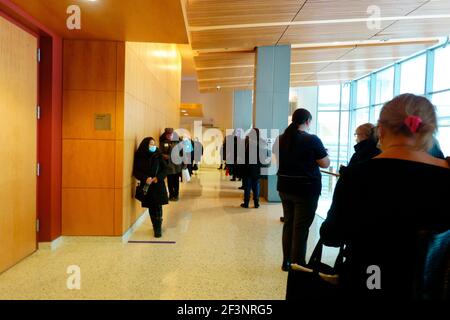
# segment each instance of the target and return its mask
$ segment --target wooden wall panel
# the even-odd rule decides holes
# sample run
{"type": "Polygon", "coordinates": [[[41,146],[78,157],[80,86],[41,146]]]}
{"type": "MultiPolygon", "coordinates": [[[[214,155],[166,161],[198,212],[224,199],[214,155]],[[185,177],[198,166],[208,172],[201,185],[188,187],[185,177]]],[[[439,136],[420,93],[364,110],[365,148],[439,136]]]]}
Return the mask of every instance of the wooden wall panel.
{"type": "Polygon", "coordinates": [[[79,140],[65,139],[63,142],[63,188],[114,188],[115,160],[115,141],[99,140],[79,140]]]}
{"type": "Polygon", "coordinates": [[[69,91],[66,90],[64,94],[63,133],[63,139],[69,139],[73,138],[82,139],[103,139],[114,140],[116,137],[116,120],[115,116],[116,112],[116,92],[112,91],[69,91]],[[95,130],[95,114],[111,114],[111,130],[95,130]]]}
{"type": "Polygon", "coordinates": [[[72,40],[64,42],[64,90],[91,90],[116,91],[117,67],[117,42],[99,41],[81,41],[72,40]]]}
{"type": "Polygon", "coordinates": [[[76,189],[64,188],[62,194],[63,211],[62,228],[63,234],[67,236],[96,236],[100,235],[107,236],[114,236],[114,189],[76,189]]]}
{"type": "MultiPolygon", "coordinates": [[[[158,140],[165,127],[179,128],[181,71],[181,57],[176,47],[171,45],[151,44],[127,43],[126,47],[124,116],[124,138],[122,150],[123,154],[122,207],[122,232],[126,231],[136,220],[145,209],[141,208],[139,203],[133,197],[135,179],[132,174],[135,151],[144,137],[151,136],[158,140]]],[[[120,203],[116,191],[116,203],[120,203]]]]}
{"type": "Polygon", "coordinates": [[[116,222],[115,189],[123,187],[122,173],[123,161],[124,109],[124,78],[125,60],[124,43],[105,41],[95,41],[65,40],[64,45],[64,64],[63,131],[64,135],[63,144],[63,235],[121,235],[122,228],[115,228],[116,224],[122,225],[122,215],[118,216],[116,222]],[[94,124],[94,114],[111,114],[111,130],[96,130],[94,124]],[[102,207],[94,201],[94,196],[99,196],[102,207]],[[87,202],[78,200],[86,195],[87,202]],[[75,219],[78,214],[83,215],[80,220],[75,219]],[[100,209],[101,213],[97,214],[100,209]]]}
{"type": "Polygon", "coordinates": [[[0,16],[0,126],[1,130],[0,145],[0,272],[4,271],[35,251],[36,247],[36,167],[37,157],[36,132],[37,76],[37,63],[36,59],[37,39],[20,28],[0,16]]]}

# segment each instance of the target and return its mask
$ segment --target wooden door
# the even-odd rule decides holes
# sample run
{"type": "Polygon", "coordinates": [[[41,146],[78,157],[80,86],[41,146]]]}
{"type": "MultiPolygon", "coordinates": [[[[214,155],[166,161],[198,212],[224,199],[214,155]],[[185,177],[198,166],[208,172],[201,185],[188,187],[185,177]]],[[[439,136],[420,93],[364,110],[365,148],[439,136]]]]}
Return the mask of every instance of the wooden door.
{"type": "Polygon", "coordinates": [[[37,246],[36,239],[36,174],[37,152],[37,121],[36,117],[37,95],[37,38],[0,16],[0,272],[4,271],[34,252],[37,246]]]}

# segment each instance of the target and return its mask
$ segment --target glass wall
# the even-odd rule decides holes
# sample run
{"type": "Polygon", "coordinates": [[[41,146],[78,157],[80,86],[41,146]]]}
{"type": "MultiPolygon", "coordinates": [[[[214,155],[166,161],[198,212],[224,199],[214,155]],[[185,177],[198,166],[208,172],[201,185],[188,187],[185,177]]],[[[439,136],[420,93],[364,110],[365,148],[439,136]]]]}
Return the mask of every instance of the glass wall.
{"type": "Polygon", "coordinates": [[[401,64],[401,77],[400,94],[405,93],[411,93],[421,95],[425,93],[426,66],[427,61],[425,54],[409,60],[401,64]]]}
{"type": "MultiPolygon", "coordinates": [[[[399,93],[412,93],[427,96],[436,106],[439,128],[436,136],[445,155],[450,157],[450,46],[441,45],[389,66],[376,72],[346,84],[336,85],[319,86],[317,104],[317,134],[329,151],[331,162],[331,169],[335,172],[339,170],[339,166],[347,164],[354,151],[355,138],[354,133],[357,126],[369,122],[376,124],[383,105],[399,93]]],[[[326,200],[331,198],[336,179],[324,173],[322,198],[326,200]]]]}

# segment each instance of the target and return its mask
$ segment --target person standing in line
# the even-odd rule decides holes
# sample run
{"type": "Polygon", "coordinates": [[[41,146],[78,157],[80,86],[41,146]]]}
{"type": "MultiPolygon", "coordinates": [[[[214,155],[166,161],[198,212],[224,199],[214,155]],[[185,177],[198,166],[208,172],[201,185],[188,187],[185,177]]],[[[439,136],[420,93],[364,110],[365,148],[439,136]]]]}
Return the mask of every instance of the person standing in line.
{"type": "Polygon", "coordinates": [[[175,137],[174,128],[166,128],[163,134],[160,138],[160,146],[163,158],[166,162],[167,166],[167,180],[169,192],[169,201],[179,201],[179,194],[180,176],[182,168],[181,164],[177,164],[173,162],[172,155],[172,150],[177,147],[179,141],[179,137],[175,137]]]}
{"type": "Polygon", "coordinates": [[[282,271],[289,271],[291,264],[305,265],[305,260],[309,230],[314,219],[322,187],[320,168],[327,168],[331,165],[328,154],[321,140],[316,136],[308,133],[312,120],[312,114],[307,109],[298,109],[293,113],[292,122],[282,135],[276,140],[273,148],[278,164],[278,183],[277,187],[283,206],[284,221],[282,242],[283,246],[283,258],[282,271]]]}
{"type": "Polygon", "coordinates": [[[253,192],[254,207],[259,209],[260,205],[259,200],[260,194],[260,190],[261,168],[267,166],[270,159],[262,158],[261,154],[267,155],[267,148],[265,142],[261,140],[259,128],[254,128],[245,139],[245,164],[239,165],[243,181],[244,191],[244,203],[240,206],[244,208],[249,208],[250,196],[251,192],[253,192]],[[260,154],[260,150],[264,151],[260,154]]]}
{"type": "Polygon", "coordinates": [[[166,186],[164,180],[167,174],[167,166],[159,149],[157,148],[155,140],[151,137],[146,137],[141,143],[135,154],[133,173],[134,177],[139,180],[141,185],[144,186],[145,197],[142,203],[142,207],[148,208],[154,231],[154,236],[159,239],[162,235],[163,210],[162,206],[168,204],[168,198],[166,186]]]}
{"type": "Polygon", "coordinates": [[[382,154],[373,159],[348,168],[337,182],[331,207],[320,231],[321,239],[326,246],[340,247],[345,244],[345,261],[340,271],[340,285],[342,297],[353,299],[386,299],[394,301],[432,299],[449,299],[448,274],[450,243],[450,218],[448,202],[450,191],[450,159],[445,160],[436,158],[428,154],[433,135],[437,129],[437,119],[435,108],[427,98],[410,94],[403,94],[386,103],[382,109],[378,125],[382,154]],[[371,282],[369,287],[370,268],[375,269],[378,281],[371,282]]]}
{"type": "Polygon", "coordinates": [[[357,144],[355,146],[355,152],[352,157],[347,167],[341,165],[340,171],[341,175],[347,168],[359,163],[367,161],[379,155],[381,151],[378,147],[378,143],[379,141],[377,131],[375,126],[371,123],[367,123],[360,126],[356,129],[355,134],[357,144]]]}

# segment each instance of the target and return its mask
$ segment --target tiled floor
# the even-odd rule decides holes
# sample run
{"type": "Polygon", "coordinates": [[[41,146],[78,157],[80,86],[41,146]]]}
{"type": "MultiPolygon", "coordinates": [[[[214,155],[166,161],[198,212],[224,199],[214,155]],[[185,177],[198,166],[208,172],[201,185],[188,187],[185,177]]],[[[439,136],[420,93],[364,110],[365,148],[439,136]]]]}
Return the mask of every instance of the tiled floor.
{"type": "MultiPolygon", "coordinates": [[[[178,299],[182,300],[201,299],[284,299],[287,275],[280,268],[282,259],[281,242],[282,225],[278,219],[282,213],[280,204],[262,204],[260,209],[240,209],[241,193],[237,188],[239,183],[229,182],[227,177],[216,169],[204,169],[189,184],[182,187],[181,201],[165,207],[163,240],[176,241],[176,244],[122,244],[120,240],[111,238],[65,238],[58,250],[42,249],[0,276],[0,299],[178,299]],[[81,268],[81,290],[67,290],[67,267],[75,264],[81,268]]],[[[130,240],[154,240],[150,220],[147,216],[145,221],[130,240]]],[[[318,216],[311,229],[309,252],[316,241],[321,220],[318,216]]],[[[333,258],[335,251],[331,249],[325,252],[327,261],[333,258]]]]}

